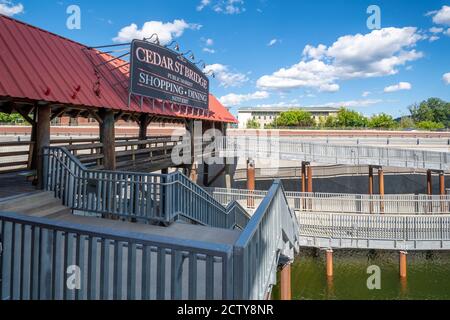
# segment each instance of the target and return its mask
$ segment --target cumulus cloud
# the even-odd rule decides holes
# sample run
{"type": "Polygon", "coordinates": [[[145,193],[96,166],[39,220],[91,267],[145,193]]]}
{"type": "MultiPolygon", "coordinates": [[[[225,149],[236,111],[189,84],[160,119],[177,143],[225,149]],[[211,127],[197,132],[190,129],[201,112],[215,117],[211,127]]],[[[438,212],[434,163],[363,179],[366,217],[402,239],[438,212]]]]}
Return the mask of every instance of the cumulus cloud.
{"type": "Polygon", "coordinates": [[[253,93],[247,94],[237,94],[231,93],[226,95],[219,98],[219,100],[223,105],[228,106],[237,106],[243,103],[244,102],[246,102],[254,100],[260,100],[269,98],[270,94],[266,91],[258,91],[253,93]]]}
{"type": "Polygon", "coordinates": [[[272,39],[267,45],[270,47],[273,46],[279,42],[280,42],[279,40],[275,38],[276,39],[272,39]]]}
{"type": "Polygon", "coordinates": [[[196,9],[198,10],[196,11],[201,11],[210,4],[211,1],[209,0],[201,0],[200,4],[198,5],[196,9]]]}
{"type": "Polygon", "coordinates": [[[392,85],[384,88],[384,92],[387,93],[389,93],[404,90],[411,90],[412,86],[409,82],[399,82],[398,84],[392,85]]]}
{"type": "Polygon", "coordinates": [[[440,10],[432,11],[428,12],[427,14],[428,16],[432,16],[432,19],[435,24],[444,25],[450,25],[450,6],[444,5],[440,10]]]}
{"type": "Polygon", "coordinates": [[[202,49],[202,51],[207,53],[214,54],[216,52],[215,49],[205,47],[205,48],[202,49]]]}
{"type": "Polygon", "coordinates": [[[443,80],[445,84],[450,85],[450,72],[443,75],[443,80]]]}
{"type": "Polygon", "coordinates": [[[118,33],[117,37],[113,38],[113,41],[118,42],[126,42],[131,41],[134,39],[138,39],[149,38],[154,33],[158,34],[159,39],[162,45],[170,43],[173,39],[178,38],[183,34],[185,30],[189,29],[194,30],[198,30],[203,26],[196,24],[191,24],[181,19],[177,19],[172,22],[151,21],[145,22],[142,28],[138,28],[138,26],[134,23],[122,28],[118,33]]]}
{"type": "Polygon", "coordinates": [[[213,1],[209,0],[201,0],[201,1],[197,7],[197,11],[201,11],[205,8],[207,7],[211,7],[214,11],[218,13],[229,14],[239,14],[245,12],[246,10],[244,7],[244,0],[217,0],[213,1]]]}
{"type": "Polygon", "coordinates": [[[302,60],[298,63],[286,68],[282,68],[270,75],[263,75],[257,82],[258,88],[285,90],[305,87],[327,92],[334,92],[340,90],[337,81],[350,79],[361,78],[379,77],[397,74],[399,67],[404,65],[408,62],[420,59],[424,55],[413,48],[418,41],[426,39],[414,27],[396,28],[392,27],[372,31],[367,34],[346,35],[339,38],[329,47],[321,44],[316,47],[309,45],[304,47],[302,60]]]}
{"type": "Polygon", "coordinates": [[[248,81],[248,77],[244,74],[230,71],[228,66],[220,64],[213,64],[207,65],[204,69],[204,73],[214,72],[216,78],[219,82],[221,86],[226,87],[236,87],[240,86],[248,81]]]}
{"type": "Polygon", "coordinates": [[[367,97],[372,93],[369,91],[365,91],[362,93],[362,97],[367,97]]]}
{"type": "Polygon", "coordinates": [[[430,32],[436,34],[441,33],[445,30],[443,28],[437,27],[433,27],[429,29],[430,32]]]}
{"type": "Polygon", "coordinates": [[[8,16],[13,16],[24,12],[24,7],[21,3],[15,4],[13,2],[6,0],[0,0],[0,14],[2,14],[8,16]]]}
{"type": "MultiPolygon", "coordinates": [[[[318,108],[331,107],[335,108],[344,107],[350,108],[361,107],[367,107],[381,103],[384,100],[378,99],[364,99],[360,100],[356,100],[342,101],[331,102],[320,104],[306,105],[302,107],[309,108],[318,108]]],[[[286,103],[288,102],[281,102],[276,104],[260,104],[256,106],[261,108],[280,107],[298,107],[298,104],[293,104],[292,102],[286,103]]]]}
{"type": "Polygon", "coordinates": [[[441,38],[435,35],[431,36],[429,39],[429,41],[432,42],[436,41],[440,39],[441,38]]]}

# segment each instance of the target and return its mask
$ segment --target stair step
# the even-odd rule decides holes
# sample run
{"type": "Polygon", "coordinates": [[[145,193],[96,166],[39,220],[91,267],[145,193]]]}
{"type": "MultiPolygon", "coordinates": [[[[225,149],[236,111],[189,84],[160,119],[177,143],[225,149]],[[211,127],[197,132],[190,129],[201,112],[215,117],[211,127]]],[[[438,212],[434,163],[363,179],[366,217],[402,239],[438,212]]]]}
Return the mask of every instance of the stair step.
{"type": "Polygon", "coordinates": [[[0,205],[0,210],[17,212],[21,212],[36,208],[40,208],[57,202],[61,205],[61,200],[54,198],[53,193],[49,192],[42,192],[41,194],[29,196],[25,196],[20,199],[16,199],[11,202],[7,202],[0,205]]]}
{"type": "Polygon", "coordinates": [[[34,201],[41,198],[47,194],[52,192],[36,192],[34,193],[21,195],[9,198],[4,200],[0,202],[0,210],[5,210],[11,207],[23,204],[25,200],[26,201],[34,201]]]}
{"type": "Polygon", "coordinates": [[[21,211],[21,213],[31,216],[38,217],[45,217],[49,215],[51,215],[65,209],[65,207],[61,205],[62,204],[58,201],[54,201],[47,204],[37,207],[36,207],[21,211]]]}

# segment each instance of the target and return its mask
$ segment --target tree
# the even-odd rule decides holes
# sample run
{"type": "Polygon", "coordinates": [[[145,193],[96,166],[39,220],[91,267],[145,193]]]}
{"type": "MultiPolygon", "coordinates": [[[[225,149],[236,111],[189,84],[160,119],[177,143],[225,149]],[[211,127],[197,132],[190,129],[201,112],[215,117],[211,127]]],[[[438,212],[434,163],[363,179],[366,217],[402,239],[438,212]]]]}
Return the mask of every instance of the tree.
{"type": "Polygon", "coordinates": [[[410,129],[415,127],[415,124],[411,117],[409,117],[405,116],[407,117],[402,117],[400,120],[399,126],[404,129],[410,129]]]}
{"type": "Polygon", "coordinates": [[[416,104],[409,107],[412,119],[417,123],[424,122],[429,122],[442,123],[446,127],[450,127],[450,103],[442,100],[438,98],[430,98],[427,100],[423,101],[419,104],[416,104]]]}
{"type": "Polygon", "coordinates": [[[437,122],[429,121],[424,121],[417,123],[416,126],[418,129],[429,130],[435,130],[444,129],[445,127],[445,125],[441,123],[437,122]]]}
{"type": "Polygon", "coordinates": [[[17,113],[13,113],[9,114],[3,113],[0,112],[0,123],[10,123],[12,124],[23,123],[24,121],[23,117],[21,116],[17,113]]]}
{"type": "Polygon", "coordinates": [[[336,126],[344,128],[347,128],[366,127],[368,123],[368,119],[361,114],[355,111],[347,109],[343,107],[338,111],[337,116],[337,121],[336,126]]]}
{"type": "Polygon", "coordinates": [[[260,123],[257,120],[253,119],[249,119],[246,125],[247,130],[248,129],[260,129],[261,127],[260,123]]]}
{"type": "Polygon", "coordinates": [[[283,127],[310,127],[315,124],[311,113],[301,110],[288,110],[290,111],[282,112],[276,119],[276,125],[283,127]]]}
{"type": "Polygon", "coordinates": [[[333,128],[337,126],[337,117],[335,116],[331,115],[327,117],[325,121],[325,127],[328,128],[333,128]]]}
{"type": "Polygon", "coordinates": [[[394,120],[392,116],[385,113],[380,113],[382,114],[375,115],[371,117],[367,125],[371,128],[385,129],[389,129],[394,128],[398,126],[397,122],[394,120]]]}

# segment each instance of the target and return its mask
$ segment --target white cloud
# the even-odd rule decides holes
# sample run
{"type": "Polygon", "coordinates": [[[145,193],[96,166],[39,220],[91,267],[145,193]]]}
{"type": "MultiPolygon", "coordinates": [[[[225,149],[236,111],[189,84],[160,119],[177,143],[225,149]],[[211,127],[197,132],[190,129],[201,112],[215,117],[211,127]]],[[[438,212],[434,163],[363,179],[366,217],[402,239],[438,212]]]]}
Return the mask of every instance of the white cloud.
{"type": "Polygon", "coordinates": [[[421,58],[423,54],[413,49],[417,42],[425,39],[414,27],[386,28],[373,31],[367,34],[346,35],[338,38],[329,48],[322,44],[316,47],[309,45],[304,47],[302,61],[287,68],[282,68],[270,75],[262,76],[257,82],[258,88],[284,90],[304,87],[313,88],[319,91],[335,92],[339,90],[339,86],[336,82],[340,80],[386,76],[398,73],[398,68],[411,61],[421,58]]]}
{"type": "Polygon", "coordinates": [[[13,16],[24,12],[24,6],[20,3],[17,4],[17,5],[10,1],[6,0],[0,0],[0,14],[2,14],[8,16],[13,16]]]}
{"type": "Polygon", "coordinates": [[[200,4],[198,5],[196,9],[198,10],[196,11],[201,11],[207,6],[210,4],[210,0],[201,0],[200,4]]]}
{"type": "Polygon", "coordinates": [[[227,66],[220,64],[214,64],[210,65],[207,65],[204,70],[205,74],[212,71],[215,75],[215,78],[219,81],[221,86],[226,87],[235,87],[240,86],[249,81],[248,77],[244,74],[231,72],[227,66]]]}
{"type": "Polygon", "coordinates": [[[249,94],[237,94],[231,93],[226,95],[219,98],[219,100],[223,105],[228,106],[237,106],[243,103],[244,102],[246,102],[254,100],[260,100],[269,98],[270,94],[266,91],[259,91],[249,94]]]}
{"type": "Polygon", "coordinates": [[[214,11],[218,13],[229,14],[239,14],[245,12],[246,10],[244,7],[244,0],[213,0],[215,1],[207,0],[201,0],[200,4],[197,7],[197,11],[201,11],[206,7],[211,6],[214,11]]]}
{"type": "Polygon", "coordinates": [[[429,40],[431,42],[432,42],[436,41],[440,39],[440,37],[434,35],[430,37],[429,40]]]}
{"type": "Polygon", "coordinates": [[[276,39],[272,39],[267,45],[270,47],[278,43],[279,41],[279,40],[275,38],[276,39]]]}
{"type": "Polygon", "coordinates": [[[377,104],[378,104],[384,101],[380,99],[367,99],[365,100],[353,100],[347,101],[333,102],[326,103],[324,104],[306,106],[309,107],[350,107],[366,107],[377,104]]]}
{"type": "Polygon", "coordinates": [[[412,86],[409,82],[399,82],[398,84],[389,86],[384,88],[384,92],[387,93],[389,93],[404,90],[411,90],[412,86]]]}
{"type": "Polygon", "coordinates": [[[205,42],[206,46],[210,46],[214,45],[214,40],[210,38],[206,39],[205,42]]]}
{"type": "Polygon", "coordinates": [[[362,97],[367,97],[372,93],[369,91],[365,91],[362,93],[362,97]]]}
{"type": "Polygon", "coordinates": [[[450,72],[443,75],[443,80],[445,84],[450,85],[450,72]]]}
{"type": "MultiPolygon", "coordinates": [[[[361,100],[356,100],[344,101],[330,102],[322,104],[308,105],[302,107],[309,108],[315,108],[332,107],[336,108],[343,107],[351,108],[358,107],[367,107],[381,103],[384,100],[378,99],[365,99],[361,100]]],[[[258,107],[264,108],[277,107],[298,107],[298,104],[287,103],[285,102],[281,102],[276,104],[262,104],[255,106],[258,107]]]]}
{"type": "Polygon", "coordinates": [[[442,28],[437,27],[433,27],[429,29],[430,32],[436,34],[441,33],[445,30],[442,28]]]}
{"type": "Polygon", "coordinates": [[[205,48],[202,49],[202,51],[207,53],[214,54],[216,52],[215,49],[205,47],[205,48]]]}
{"type": "Polygon", "coordinates": [[[450,6],[444,5],[440,10],[428,12],[427,15],[430,16],[430,15],[434,17],[432,19],[435,24],[444,25],[450,25],[450,6]]]}
{"type": "Polygon", "coordinates": [[[450,28],[448,28],[444,33],[445,35],[450,36],[450,28]]]}
{"type": "Polygon", "coordinates": [[[122,28],[118,33],[117,37],[114,38],[113,41],[118,42],[126,42],[131,41],[134,39],[141,39],[151,37],[155,33],[157,34],[162,45],[170,43],[174,39],[179,37],[183,34],[185,30],[190,29],[194,30],[198,30],[203,26],[196,24],[190,24],[181,19],[177,19],[172,22],[165,23],[160,21],[149,21],[144,23],[143,27],[140,30],[137,25],[133,23],[128,26],[122,28]]]}
{"type": "Polygon", "coordinates": [[[305,60],[308,59],[322,59],[326,53],[327,48],[325,45],[321,44],[320,44],[316,47],[310,45],[306,45],[304,49],[302,54],[303,54],[305,60]]]}

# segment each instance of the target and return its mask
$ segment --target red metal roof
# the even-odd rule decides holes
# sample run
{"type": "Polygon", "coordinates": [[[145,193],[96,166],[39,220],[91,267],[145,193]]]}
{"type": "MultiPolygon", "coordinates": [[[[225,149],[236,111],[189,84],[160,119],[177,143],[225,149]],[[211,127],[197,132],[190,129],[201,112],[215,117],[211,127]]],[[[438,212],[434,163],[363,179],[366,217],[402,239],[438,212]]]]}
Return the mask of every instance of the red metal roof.
{"type": "Polygon", "coordinates": [[[120,59],[110,61],[114,57],[68,39],[0,14],[0,96],[41,101],[47,101],[52,103],[82,106],[89,108],[104,108],[132,112],[142,112],[162,116],[188,118],[233,123],[238,122],[235,118],[214,96],[210,94],[209,111],[205,112],[186,106],[173,104],[146,98],[142,100],[136,98],[132,99],[129,107],[128,83],[129,71],[128,65],[121,66],[127,62],[120,59]]]}

